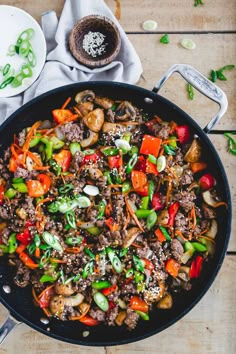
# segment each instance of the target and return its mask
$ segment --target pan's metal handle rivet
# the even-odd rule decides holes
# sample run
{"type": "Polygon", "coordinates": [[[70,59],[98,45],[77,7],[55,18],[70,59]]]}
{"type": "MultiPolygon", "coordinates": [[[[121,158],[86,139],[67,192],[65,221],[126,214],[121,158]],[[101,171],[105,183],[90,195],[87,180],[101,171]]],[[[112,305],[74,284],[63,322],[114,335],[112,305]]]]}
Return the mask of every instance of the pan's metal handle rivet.
{"type": "Polygon", "coordinates": [[[11,287],[8,285],[3,285],[3,291],[8,294],[12,293],[11,292],[11,287]]]}
{"type": "Polygon", "coordinates": [[[50,332],[50,328],[49,326],[46,330],[49,332],[50,332]]]}
{"type": "Polygon", "coordinates": [[[194,138],[197,139],[200,137],[196,134],[194,134],[194,138]]]}
{"type": "Polygon", "coordinates": [[[40,318],[40,321],[44,324],[46,325],[49,324],[49,319],[44,317],[40,318]]]}
{"type": "Polygon", "coordinates": [[[150,98],[146,97],[144,98],[144,102],[148,104],[152,104],[153,102],[154,101],[150,98]]]}

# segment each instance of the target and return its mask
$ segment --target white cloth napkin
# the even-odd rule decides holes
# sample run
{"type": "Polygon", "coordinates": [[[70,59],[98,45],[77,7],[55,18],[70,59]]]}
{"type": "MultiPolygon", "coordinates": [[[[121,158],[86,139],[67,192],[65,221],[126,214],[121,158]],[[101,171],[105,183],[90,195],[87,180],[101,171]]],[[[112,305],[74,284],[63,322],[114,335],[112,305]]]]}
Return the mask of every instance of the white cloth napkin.
{"type": "Polygon", "coordinates": [[[13,97],[5,98],[0,98],[0,124],[19,107],[33,98],[41,94],[57,87],[72,83],[86,81],[115,81],[133,84],[138,81],[142,72],[142,66],[139,58],[135,50],[126,35],[124,31],[112,13],[103,0],[66,0],[59,22],[58,21],[55,11],[48,11],[42,15],[42,27],[47,43],[47,60],[43,70],[38,78],[33,85],[28,88],[24,93],[13,97]],[[102,68],[90,69],[78,63],[71,54],[68,48],[68,40],[71,29],[78,20],[83,17],[92,14],[96,14],[106,16],[115,22],[120,32],[122,41],[120,52],[115,61],[102,68]]]}

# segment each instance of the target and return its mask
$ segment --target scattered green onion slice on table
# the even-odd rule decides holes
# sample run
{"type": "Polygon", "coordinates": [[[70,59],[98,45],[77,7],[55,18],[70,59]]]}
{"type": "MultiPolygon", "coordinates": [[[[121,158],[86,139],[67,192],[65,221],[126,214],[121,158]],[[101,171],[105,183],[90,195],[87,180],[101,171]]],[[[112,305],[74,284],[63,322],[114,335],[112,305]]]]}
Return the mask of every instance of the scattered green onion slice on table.
{"type": "Polygon", "coordinates": [[[156,21],[152,20],[147,20],[143,22],[142,26],[145,31],[153,31],[157,29],[158,25],[156,21]]]}
{"type": "Polygon", "coordinates": [[[188,49],[192,50],[196,48],[196,44],[193,40],[188,38],[185,38],[181,40],[181,43],[182,47],[186,48],[184,49],[188,49]]]}

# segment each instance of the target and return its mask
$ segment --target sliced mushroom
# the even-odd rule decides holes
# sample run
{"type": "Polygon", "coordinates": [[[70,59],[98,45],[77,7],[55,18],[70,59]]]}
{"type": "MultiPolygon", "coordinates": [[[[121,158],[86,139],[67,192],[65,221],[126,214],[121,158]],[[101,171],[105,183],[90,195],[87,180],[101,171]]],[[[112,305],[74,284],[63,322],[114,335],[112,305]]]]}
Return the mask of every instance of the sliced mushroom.
{"type": "Polygon", "coordinates": [[[91,305],[85,302],[83,302],[78,306],[81,313],[81,315],[86,315],[90,309],[91,306],[89,306],[91,305]]]}
{"type": "Polygon", "coordinates": [[[93,180],[98,180],[99,178],[103,176],[103,175],[102,171],[96,168],[97,169],[93,168],[89,168],[89,177],[93,180]]]}
{"type": "Polygon", "coordinates": [[[100,97],[96,96],[94,102],[98,105],[104,108],[105,109],[109,109],[113,106],[114,102],[114,101],[106,97],[100,97]]]}
{"type": "Polygon", "coordinates": [[[214,207],[218,206],[219,202],[219,200],[218,200],[214,197],[210,191],[211,190],[207,190],[202,193],[202,195],[203,199],[207,205],[208,205],[214,208],[214,207]]]}
{"type": "Polygon", "coordinates": [[[62,284],[64,283],[57,282],[55,286],[55,292],[60,295],[67,296],[73,295],[72,294],[76,291],[74,291],[72,286],[72,282],[66,283],[68,284],[62,284]]]}
{"type": "Polygon", "coordinates": [[[164,282],[160,282],[158,287],[153,287],[148,289],[150,290],[145,290],[144,293],[144,300],[149,304],[151,304],[160,300],[161,300],[164,295],[165,291],[165,286],[164,282]]]}
{"type": "Polygon", "coordinates": [[[98,132],[101,130],[104,122],[104,113],[103,109],[99,108],[97,108],[86,115],[83,119],[84,124],[92,131],[97,133],[98,132]]]}
{"type": "Polygon", "coordinates": [[[93,91],[89,90],[84,90],[86,91],[82,91],[76,94],[78,95],[75,96],[75,100],[77,104],[78,104],[89,101],[93,101],[95,97],[95,93],[93,91]]]}
{"type": "Polygon", "coordinates": [[[194,139],[190,147],[186,153],[184,157],[184,160],[187,162],[192,163],[200,161],[201,153],[201,146],[198,139],[194,139]]]}
{"type": "Polygon", "coordinates": [[[131,246],[131,245],[135,240],[137,236],[141,233],[141,230],[140,229],[136,227],[133,227],[128,230],[127,231],[126,237],[125,238],[123,242],[123,248],[127,248],[131,246]]]}
{"type": "Polygon", "coordinates": [[[210,223],[210,227],[206,234],[209,237],[213,239],[216,237],[218,230],[218,224],[216,220],[217,219],[211,219],[210,223]]]}
{"type": "Polygon", "coordinates": [[[157,220],[158,224],[163,225],[167,225],[168,223],[169,218],[169,214],[167,209],[163,209],[165,210],[160,211],[158,214],[157,220]]]}
{"type": "Polygon", "coordinates": [[[171,295],[171,294],[167,293],[169,294],[167,294],[158,302],[157,307],[160,309],[171,309],[173,305],[173,299],[171,295]]]}
{"type": "Polygon", "coordinates": [[[52,315],[55,315],[59,317],[60,318],[64,310],[65,302],[65,298],[61,295],[56,295],[52,297],[49,304],[50,312],[51,310],[52,315]]]}
{"type": "Polygon", "coordinates": [[[121,102],[119,106],[118,106],[116,110],[115,115],[116,120],[118,120],[123,121],[128,119],[130,120],[134,120],[136,117],[136,111],[135,109],[130,102],[126,101],[122,101],[124,102],[121,102]]]}
{"type": "Polygon", "coordinates": [[[96,133],[90,130],[89,133],[89,137],[85,139],[83,139],[80,143],[80,144],[83,148],[88,147],[94,144],[98,141],[98,133],[96,133]]]}
{"type": "Polygon", "coordinates": [[[119,326],[121,326],[123,323],[126,317],[127,313],[126,311],[120,311],[117,316],[115,320],[115,323],[119,326]]]}
{"type": "Polygon", "coordinates": [[[178,275],[177,277],[182,280],[182,281],[187,282],[190,280],[189,274],[190,270],[190,268],[186,266],[181,266],[179,270],[178,275]]]}
{"type": "Polygon", "coordinates": [[[25,209],[23,208],[17,208],[16,211],[17,216],[18,216],[23,220],[25,220],[27,217],[27,213],[25,209]]]}
{"type": "Polygon", "coordinates": [[[77,106],[78,109],[83,117],[86,116],[89,112],[93,111],[94,107],[94,104],[92,102],[88,101],[83,103],[82,103],[78,105],[77,106]]]}
{"type": "Polygon", "coordinates": [[[77,294],[73,296],[67,297],[64,298],[64,304],[67,306],[71,306],[73,307],[78,306],[83,302],[84,298],[84,297],[81,293],[77,293],[77,294]]]}
{"type": "Polygon", "coordinates": [[[120,124],[115,123],[105,122],[102,129],[104,133],[109,133],[118,134],[116,133],[124,132],[126,129],[126,127],[120,124]]]}

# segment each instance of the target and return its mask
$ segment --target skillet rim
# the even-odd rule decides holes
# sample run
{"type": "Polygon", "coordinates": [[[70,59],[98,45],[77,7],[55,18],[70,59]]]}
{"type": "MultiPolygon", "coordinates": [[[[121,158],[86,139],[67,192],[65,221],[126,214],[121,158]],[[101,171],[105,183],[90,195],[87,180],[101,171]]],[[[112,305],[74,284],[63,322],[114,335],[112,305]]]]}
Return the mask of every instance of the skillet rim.
{"type": "Polygon", "coordinates": [[[53,89],[38,96],[22,106],[7,118],[0,127],[0,133],[20,115],[31,108],[34,104],[42,101],[49,96],[59,93],[79,88],[78,90],[97,88],[105,86],[118,89],[123,88],[133,91],[138,91],[145,97],[153,98],[157,97],[160,102],[166,106],[177,111],[180,115],[181,119],[185,119],[198,134],[203,140],[213,155],[214,161],[220,168],[221,172],[221,176],[224,182],[225,195],[227,196],[228,208],[226,228],[225,234],[226,234],[224,245],[217,263],[206,284],[205,285],[188,307],[179,314],[175,316],[165,324],[154,330],[151,330],[144,334],[135,337],[117,341],[93,342],[86,341],[72,339],[47,331],[45,327],[41,327],[35,323],[30,321],[16,311],[2,296],[2,289],[0,289],[0,300],[3,304],[17,320],[24,322],[32,328],[52,338],[66,342],[79,345],[99,347],[104,346],[110,346],[126,344],[142,340],[159,333],[177,322],[193,309],[206,293],[209,289],[214,281],[223,263],[226,254],[231,232],[232,208],[231,196],[230,189],[226,173],[222,162],[215,148],[207,135],[192,117],[171,101],[156,93],[147,89],[137,86],[119,82],[97,81],[91,81],[87,82],[75,83],[53,89]]]}

